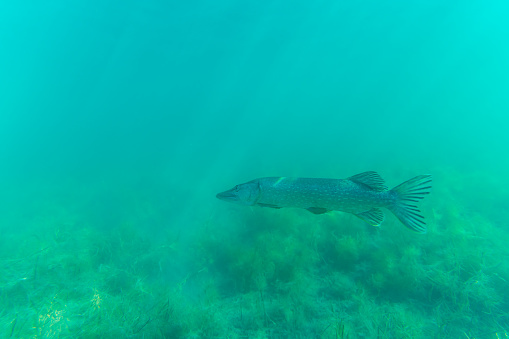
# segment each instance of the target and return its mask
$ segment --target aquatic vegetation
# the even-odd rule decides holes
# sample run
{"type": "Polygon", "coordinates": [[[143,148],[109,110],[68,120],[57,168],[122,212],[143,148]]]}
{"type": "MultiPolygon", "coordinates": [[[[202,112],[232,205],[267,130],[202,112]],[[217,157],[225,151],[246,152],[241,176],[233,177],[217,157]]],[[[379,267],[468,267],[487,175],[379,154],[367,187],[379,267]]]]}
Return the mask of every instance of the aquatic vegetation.
{"type": "Polygon", "coordinates": [[[507,231],[474,211],[467,211],[446,191],[441,193],[443,202],[433,202],[434,214],[424,205],[424,214],[436,216],[429,221],[429,233],[421,237],[404,229],[395,218],[388,218],[381,228],[372,227],[352,216],[336,213],[315,216],[305,211],[260,209],[256,211],[234,211],[230,223],[212,218],[183,242],[178,231],[170,232],[156,241],[147,239],[134,223],[124,223],[105,232],[69,219],[63,222],[37,221],[44,225],[38,233],[20,235],[20,239],[0,238],[0,266],[0,336],[45,338],[92,337],[218,338],[227,334],[232,338],[426,338],[501,338],[509,327],[507,283],[509,279],[509,252],[507,231]]]}
{"type": "Polygon", "coordinates": [[[11,311],[3,316],[4,322],[0,328],[3,337],[35,337],[39,338],[86,337],[136,337],[148,332],[155,336],[170,337],[188,336],[193,331],[201,336],[217,333],[216,326],[217,321],[209,310],[191,307],[182,301],[182,289],[157,283],[152,277],[147,279],[144,269],[140,271],[136,258],[143,251],[142,259],[151,257],[155,262],[163,260],[164,256],[159,246],[153,247],[139,246],[144,241],[142,237],[133,238],[132,242],[117,246],[119,238],[112,237],[106,241],[103,235],[91,229],[81,229],[73,228],[74,236],[52,242],[43,236],[39,237],[42,245],[51,244],[41,250],[23,255],[16,259],[0,261],[3,280],[0,285],[0,301],[2,309],[11,311]],[[12,276],[4,274],[10,271],[12,276]]]}

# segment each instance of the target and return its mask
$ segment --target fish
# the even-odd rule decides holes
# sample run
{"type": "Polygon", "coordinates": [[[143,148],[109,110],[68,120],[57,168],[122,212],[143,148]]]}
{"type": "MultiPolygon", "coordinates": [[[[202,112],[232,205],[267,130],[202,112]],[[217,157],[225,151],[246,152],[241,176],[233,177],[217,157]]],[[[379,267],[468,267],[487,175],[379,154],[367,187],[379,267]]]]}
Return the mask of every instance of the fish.
{"type": "Polygon", "coordinates": [[[380,208],[385,208],[392,212],[401,222],[406,227],[418,233],[426,234],[427,228],[423,216],[416,204],[431,192],[432,175],[420,175],[408,180],[389,190],[381,176],[373,171],[368,171],[343,179],[284,177],[266,177],[255,179],[245,183],[237,185],[231,189],[217,194],[218,199],[247,206],[259,206],[277,209],[290,207],[305,209],[314,214],[322,214],[334,211],[339,211],[353,214],[373,226],[380,226],[385,218],[384,212],[380,208]]]}

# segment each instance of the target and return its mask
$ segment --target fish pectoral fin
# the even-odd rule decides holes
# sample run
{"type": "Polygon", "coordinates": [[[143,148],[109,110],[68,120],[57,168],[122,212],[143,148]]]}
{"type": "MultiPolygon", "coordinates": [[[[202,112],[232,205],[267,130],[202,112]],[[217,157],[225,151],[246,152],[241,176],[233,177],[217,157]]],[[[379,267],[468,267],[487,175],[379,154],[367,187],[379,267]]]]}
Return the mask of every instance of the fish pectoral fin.
{"type": "Polygon", "coordinates": [[[372,208],[372,209],[362,213],[354,214],[358,217],[369,224],[376,227],[380,226],[382,222],[383,222],[385,217],[383,212],[381,209],[377,208],[372,208]]]}
{"type": "Polygon", "coordinates": [[[347,179],[360,184],[363,184],[377,191],[384,191],[388,189],[388,187],[386,186],[384,181],[379,174],[373,171],[367,171],[369,172],[364,172],[350,177],[348,178],[347,179]]]}
{"type": "Polygon", "coordinates": [[[328,212],[329,211],[325,208],[315,207],[311,207],[306,209],[313,214],[323,214],[328,212]]]}
{"type": "Polygon", "coordinates": [[[263,207],[267,207],[277,209],[283,208],[273,204],[271,204],[257,203],[256,205],[263,207]]]}

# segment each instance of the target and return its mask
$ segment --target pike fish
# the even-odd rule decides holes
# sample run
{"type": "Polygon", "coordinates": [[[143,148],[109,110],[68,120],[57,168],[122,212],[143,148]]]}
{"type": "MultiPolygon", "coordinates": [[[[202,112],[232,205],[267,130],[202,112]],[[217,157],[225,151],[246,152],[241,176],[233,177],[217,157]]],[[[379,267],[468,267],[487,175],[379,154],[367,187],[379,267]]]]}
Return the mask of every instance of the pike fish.
{"type": "Polygon", "coordinates": [[[339,211],[351,213],[373,226],[380,226],[385,217],[381,208],[385,208],[392,212],[401,222],[404,226],[418,233],[426,233],[427,229],[424,218],[415,204],[431,192],[431,175],[423,175],[417,176],[389,190],[384,181],[377,172],[369,171],[352,176],[346,179],[271,177],[260,178],[238,185],[227,191],[217,194],[217,198],[230,202],[250,206],[260,206],[278,209],[286,207],[303,208],[315,214],[321,214],[333,211],[339,211]]]}

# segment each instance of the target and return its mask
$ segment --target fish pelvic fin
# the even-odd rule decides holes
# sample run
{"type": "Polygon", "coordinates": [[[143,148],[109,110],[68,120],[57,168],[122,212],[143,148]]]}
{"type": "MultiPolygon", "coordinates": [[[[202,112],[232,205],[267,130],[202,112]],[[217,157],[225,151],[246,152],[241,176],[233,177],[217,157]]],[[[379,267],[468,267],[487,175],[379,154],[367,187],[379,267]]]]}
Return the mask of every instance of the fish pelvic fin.
{"type": "Polygon", "coordinates": [[[385,218],[385,216],[381,209],[377,208],[372,208],[372,209],[365,212],[360,213],[356,214],[355,215],[364,221],[373,226],[377,227],[381,225],[385,218]]]}
{"type": "Polygon", "coordinates": [[[306,209],[308,210],[308,211],[314,214],[323,214],[329,212],[326,208],[316,207],[311,207],[306,209]]]}
{"type": "Polygon", "coordinates": [[[422,233],[423,234],[427,232],[426,223],[424,222],[424,218],[415,203],[423,199],[426,195],[430,193],[432,180],[431,175],[420,175],[409,180],[397,186],[391,190],[392,193],[395,197],[395,202],[389,209],[406,227],[418,233],[422,233]]]}

